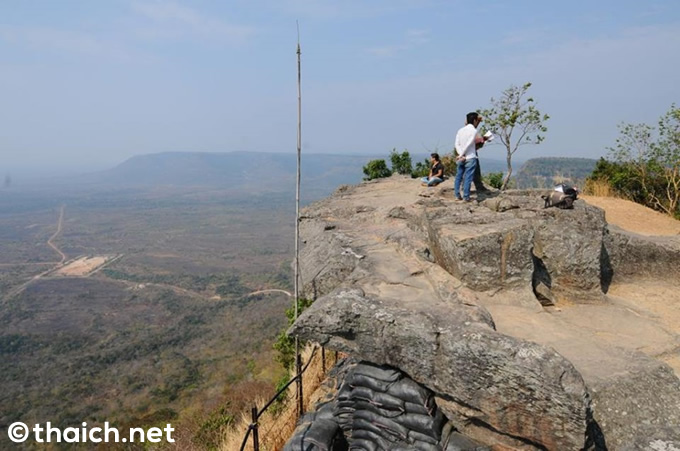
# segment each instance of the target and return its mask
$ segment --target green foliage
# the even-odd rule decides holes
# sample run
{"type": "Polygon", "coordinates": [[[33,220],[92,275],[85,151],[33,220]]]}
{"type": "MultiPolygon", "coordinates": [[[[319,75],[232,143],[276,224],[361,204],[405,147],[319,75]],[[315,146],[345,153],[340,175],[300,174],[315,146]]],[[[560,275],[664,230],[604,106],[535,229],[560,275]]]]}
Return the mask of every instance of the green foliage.
{"type": "MultiPolygon", "coordinates": [[[[409,153],[406,149],[401,153],[397,153],[396,148],[391,151],[390,155],[390,159],[392,167],[392,172],[397,173],[401,175],[411,175],[413,171],[412,166],[412,161],[409,153]]],[[[429,167],[428,172],[429,174],[429,167]]]]}
{"type": "Polygon", "coordinates": [[[368,162],[367,165],[363,167],[363,172],[365,175],[364,180],[371,180],[379,178],[389,177],[392,173],[388,167],[384,159],[376,159],[368,162]]]}
{"type": "MultiPolygon", "coordinates": [[[[291,370],[295,362],[295,339],[286,334],[287,327],[279,333],[274,344],[274,348],[278,353],[276,360],[287,370],[291,370]]],[[[298,299],[298,314],[299,314],[312,304],[313,300],[303,299],[298,299]]],[[[285,311],[288,320],[288,326],[292,325],[295,319],[295,309],[294,305],[285,311]]]]}
{"type": "Polygon", "coordinates": [[[484,181],[491,186],[496,189],[501,189],[501,188],[503,184],[503,172],[495,172],[491,173],[485,174],[484,181]]]}
{"type": "MultiPolygon", "coordinates": [[[[277,353],[275,358],[283,367],[286,371],[281,377],[277,383],[276,388],[277,392],[283,388],[290,380],[290,373],[295,364],[295,338],[287,335],[286,331],[291,324],[295,321],[295,305],[285,310],[288,321],[286,328],[279,333],[273,346],[277,353]]],[[[272,404],[271,409],[274,415],[278,414],[283,408],[288,394],[285,391],[277,397],[276,401],[272,404]]],[[[297,303],[298,315],[312,304],[314,300],[304,299],[298,299],[297,303]]],[[[300,347],[304,347],[305,343],[300,341],[300,347]]]]}
{"type": "Polygon", "coordinates": [[[215,290],[216,294],[223,296],[239,296],[244,294],[249,290],[242,285],[238,276],[234,275],[229,275],[224,278],[222,284],[217,286],[215,290]]]}
{"type": "Polygon", "coordinates": [[[201,376],[197,364],[181,354],[176,353],[173,357],[178,359],[179,362],[172,372],[165,376],[162,385],[151,390],[151,394],[156,402],[170,402],[176,400],[183,391],[189,388],[195,387],[200,380],[201,376]]]}
{"type": "Polygon", "coordinates": [[[240,296],[250,290],[242,284],[238,275],[230,274],[211,274],[203,275],[181,274],[151,274],[147,275],[133,274],[117,269],[106,268],[102,270],[105,275],[113,279],[122,280],[138,283],[151,283],[178,286],[188,290],[205,291],[215,286],[215,293],[224,296],[240,296]]]}
{"type": "MultiPolygon", "coordinates": [[[[129,189],[92,200],[85,195],[69,196],[66,212],[77,212],[78,219],[68,230],[68,256],[125,254],[88,278],[44,278],[31,283],[31,288],[6,301],[0,311],[0,384],[4,388],[0,410],[7,424],[29,418],[51,418],[53,426],[109,421],[113,424],[147,428],[161,419],[165,408],[176,412],[172,425],[179,428],[183,440],[194,436],[201,423],[194,418],[211,402],[231,401],[234,415],[240,414],[242,393],[230,389],[253,377],[248,371],[254,360],[258,394],[270,392],[281,370],[271,357],[273,337],[285,324],[283,312],[290,302],[282,295],[265,295],[239,308],[239,285],[287,289],[290,285],[289,265],[294,222],[289,220],[295,196],[276,192],[232,193],[231,188],[194,189],[177,187],[146,190],[129,189]],[[184,365],[182,354],[191,358],[192,364],[184,365]],[[224,294],[220,301],[213,298],[218,290],[224,294]]],[[[44,243],[54,232],[58,215],[51,193],[44,198],[0,199],[2,213],[8,201],[21,216],[6,214],[0,219],[0,230],[4,261],[39,263],[54,261],[53,250],[35,243],[44,243]]],[[[5,294],[46,270],[47,266],[29,264],[3,269],[0,275],[0,293],[5,294]]],[[[357,156],[348,167],[360,169],[366,161],[357,156]]]]}
{"type": "Polygon", "coordinates": [[[457,170],[457,165],[456,160],[453,154],[446,154],[441,157],[442,164],[444,165],[444,175],[447,177],[452,178],[456,176],[457,170]]]}
{"type": "Polygon", "coordinates": [[[33,338],[25,335],[14,334],[0,335],[0,355],[6,354],[7,355],[16,354],[24,352],[29,352],[40,347],[40,343],[35,341],[33,338]]]}
{"type": "MultiPolygon", "coordinates": [[[[277,398],[272,404],[269,410],[275,416],[282,412],[285,406],[285,402],[288,398],[287,391],[284,390],[277,398]]],[[[279,379],[276,385],[275,390],[277,393],[284,388],[290,380],[290,372],[285,372],[279,379]]]]}
{"type": "Polygon", "coordinates": [[[211,413],[209,417],[201,424],[193,439],[194,443],[202,449],[211,450],[219,449],[219,445],[223,440],[224,435],[227,430],[234,422],[234,417],[229,410],[229,404],[227,403],[216,411],[211,413]]]}
{"type": "Polygon", "coordinates": [[[491,108],[479,110],[484,119],[485,127],[494,132],[502,144],[506,147],[507,155],[508,170],[501,189],[506,189],[512,174],[512,157],[519,147],[526,144],[540,144],[545,138],[543,134],[548,130],[544,124],[549,118],[548,114],[543,114],[537,109],[533,97],[527,97],[528,91],[532,84],[528,82],[521,86],[512,85],[503,92],[499,99],[491,98],[491,108]]]}
{"type": "Polygon", "coordinates": [[[658,122],[658,129],[647,124],[619,124],[619,134],[614,147],[609,148],[609,156],[611,160],[601,159],[589,179],[591,181],[605,181],[618,193],[632,200],[672,216],[680,218],[680,110],[673,104],[669,110],[658,122]]]}
{"type": "Polygon", "coordinates": [[[414,178],[420,178],[428,176],[430,171],[430,163],[429,159],[425,159],[421,162],[417,162],[414,169],[412,170],[411,175],[414,178]]]}

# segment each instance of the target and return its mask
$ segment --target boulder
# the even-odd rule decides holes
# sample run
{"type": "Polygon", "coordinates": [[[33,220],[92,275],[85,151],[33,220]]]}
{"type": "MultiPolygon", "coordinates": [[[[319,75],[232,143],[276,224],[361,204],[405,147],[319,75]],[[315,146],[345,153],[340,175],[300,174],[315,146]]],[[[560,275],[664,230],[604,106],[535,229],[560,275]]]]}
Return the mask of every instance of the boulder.
{"type": "Polygon", "coordinates": [[[680,277],[680,236],[663,236],[653,237],[640,235],[626,231],[618,227],[610,225],[605,236],[603,252],[603,263],[607,277],[607,283],[611,283],[613,277],[619,280],[633,278],[643,278],[648,277],[664,279],[669,277],[674,278],[680,277]]]}
{"type": "Polygon", "coordinates": [[[424,188],[404,178],[391,178],[344,189],[305,210],[301,225],[303,245],[300,264],[303,296],[317,300],[292,326],[288,332],[377,365],[391,365],[434,393],[437,404],[452,426],[467,438],[495,449],[680,449],[679,397],[680,335],[673,324],[660,322],[656,316],[628,300],[618,281],[638,277],[657,277],[669,284],[680,275],[680,237],[642,237],[607,225],[602,211],[577,199],[572,210],[546,209],[538,191],[494,193],[480,203],[455,203],[449,187],[424,188]],[[678,362],[676,373],[663,361],[678,362]],[[612,284],[616,296],[605,295],[612,284]]]}
{"type": "Polygon", "coordinates": [[[476,321],[461,307],[452,303],[448,311],[440,309],[431,314],[400,308],[399,303],[367,297],[360,289],[339,289],[319,299],[297,319],[289,333],[350,354],[360,359],[396,367],[433,391],[443,412],[459,431],[476,439],[510,444],[528,446],[538,449],[580,449],[584,447],[589,418],[589,398],[583,380],[572,364],[555,352],[541,346],[497,333],[487,324],[476,321]]]}

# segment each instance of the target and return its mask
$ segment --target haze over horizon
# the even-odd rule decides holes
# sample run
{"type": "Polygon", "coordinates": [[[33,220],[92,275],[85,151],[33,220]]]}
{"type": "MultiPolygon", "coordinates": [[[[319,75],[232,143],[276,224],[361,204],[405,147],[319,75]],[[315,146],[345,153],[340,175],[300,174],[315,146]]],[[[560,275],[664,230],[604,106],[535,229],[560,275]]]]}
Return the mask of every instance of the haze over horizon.
{"type": "MultiPolygon", "coordinates": [[[[24,172],[39,175],[107,169],[135,155],[172,151],[223,152],[237,151],[294,152],[296,147],[296,24],[299,20],[302,54],[303,152],[366,155],[387,154],[392,148],[407,149],[418,159],[434,149],[449,151],[466,112],[484,107],[510,85],[532,81],[531,93],[541,111],[551,115],[545,143],[518,151],[520,160],[540,156],[600,157],[616,142],[618,122],[653,123],[679,99],[677,45],[680,40],[680,3],[668,1],[579,1],[557,4],[529,0],[511,4],[494,0],[482,3],[429,0],[386,0],[333,2],[329,0],[191,1],[114,0],[106,3],[75,0],[64,2],[6,2],[0,5],[0,176],[24,172]]],[[[485,150],[487,158],[504,159],[504,150],[498,145],[485,150]]]]}

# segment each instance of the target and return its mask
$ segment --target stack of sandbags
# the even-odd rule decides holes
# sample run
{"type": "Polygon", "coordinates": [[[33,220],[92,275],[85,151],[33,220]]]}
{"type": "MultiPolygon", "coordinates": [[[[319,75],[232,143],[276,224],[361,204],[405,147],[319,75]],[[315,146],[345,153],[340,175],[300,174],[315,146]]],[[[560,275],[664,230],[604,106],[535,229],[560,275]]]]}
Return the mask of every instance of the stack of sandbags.
{"type": "Polygon", "coordinates": [[[352,359],[345,359],[332,369],[325,385],[337,392],[334,397],[330,392],[315,407],[313,412],[308,413],[301,418],[293,436],[285,446],[284,451],[417,451],[488,451],[489,449],[457,432],[437,408],[432,392],[404,375],[398,370],[365,362],[358,363],[352,359]]]}
{"type": "Polygon", "coordinates": [[[343,430],[348,440],[350,450],[385,451],[403,450],[442,451],[441,438],[445,418],[437,408],[431,391],[404,376],[400,371],[390,368],[362,362],[349,371],[336,399],[334,414],[337,422],[343,430]]]}
{"type": "Polygon", "coordinates": [[[347,450],[347,443],[337,422],[332,419],[333,413],[333,407],[330,402],[319,407],[316,411],[305,414],[298,422],[298,424],[291,438],[284,447],[284,451],[342,451],[347,450]]]}
{"type": "Polygon", "coordinates": [[[335,414],[337,399],[336,392],[340,390],[347,374],[357,363],[351,359],[343,359],[331,369],[326,380],[322,384],[321,389],[327,393],[314,406],[312,410],[301,417],[293,434],[284,447],[283,451],[345,451],[349,448],[335,414]]]}

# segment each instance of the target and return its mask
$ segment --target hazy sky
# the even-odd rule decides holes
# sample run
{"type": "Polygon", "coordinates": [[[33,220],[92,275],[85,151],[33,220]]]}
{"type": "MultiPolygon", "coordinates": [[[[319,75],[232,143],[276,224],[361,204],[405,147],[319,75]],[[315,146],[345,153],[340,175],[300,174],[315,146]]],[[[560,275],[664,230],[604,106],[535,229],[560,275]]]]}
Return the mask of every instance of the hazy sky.
{"type": "MultiPolygon", "coordinates": [[[[302,52],[303,152],[324,153],[386,154],[394,147],[424,156],[430,150],[449,151],[466,112],[484,107],[506,87],[530,81],[539,109],[551,116],[546,142],[519,150],[522,158],[545,155],[597,157],[606,153],[606,147],[613,144],[619,121],[654,123],[675,102],[680,104],[680,1],[548,1],[328,0],[226,0],[220,1],[88,0],[0,1],[0,172],[23,170],[36,161],[54,168],[98,169],[112,166],[134,155],[167,151],[262,151],[295,152],[297,123],[296,24],[299,20],[302,52]]],[[[503,159],[504,149],[496,145],[484,150],[489,157],[503,159]]]]}

